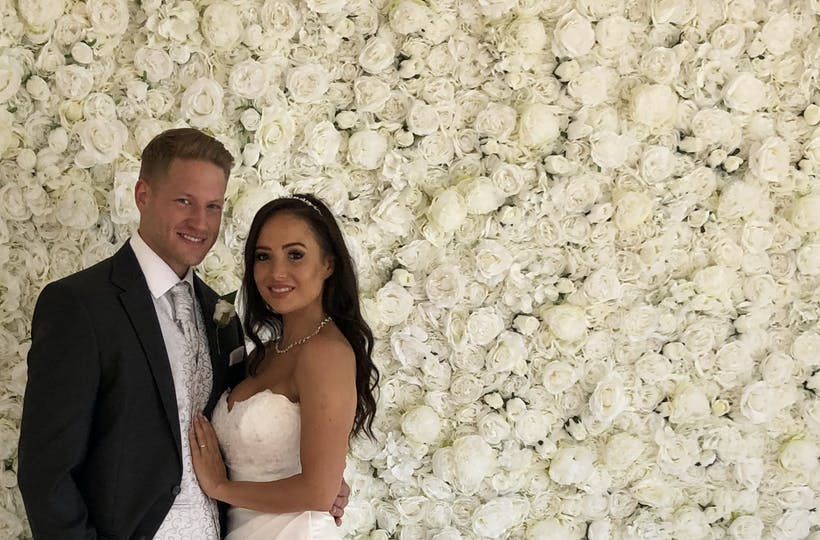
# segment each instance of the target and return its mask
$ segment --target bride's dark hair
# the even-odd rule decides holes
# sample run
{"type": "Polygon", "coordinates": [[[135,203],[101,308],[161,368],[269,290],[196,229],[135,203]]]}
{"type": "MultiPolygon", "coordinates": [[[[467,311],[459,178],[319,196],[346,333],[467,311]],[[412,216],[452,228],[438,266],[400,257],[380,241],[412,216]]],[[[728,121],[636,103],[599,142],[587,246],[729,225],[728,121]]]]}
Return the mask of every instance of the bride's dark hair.
{"type": "Polygon", "coordinates": [[[378,385],[379,373],[371,358],[374,338],[371,330],[361,314],[356,274],[352,260],[336,220],[326,205],[314,196],[306,194],[299,194],[289,197],[279,198],[265,204],[256,214],[250,227],[244,251],[245,268],[243,277],[244,305],[244,330],[255,346],[248,359],[248,373],[256,376],[265,351],[260,332],[281,331],[282,320],[279,314],[270,311],[258,291],[254,278],[254,268],[256,247],[262,228],[268,220],[278,213],[287,213],[302,219],[311,229],[323,253],[331,257],[333,261],[333,273],[325,280],[322,295],[322,305],[325,313],[329,315],[350,344],[355,354],[357,403],[352,432],[355,436],[362,431],[372,437],[372,425],[376,407],[374,392],[378,385]]]}

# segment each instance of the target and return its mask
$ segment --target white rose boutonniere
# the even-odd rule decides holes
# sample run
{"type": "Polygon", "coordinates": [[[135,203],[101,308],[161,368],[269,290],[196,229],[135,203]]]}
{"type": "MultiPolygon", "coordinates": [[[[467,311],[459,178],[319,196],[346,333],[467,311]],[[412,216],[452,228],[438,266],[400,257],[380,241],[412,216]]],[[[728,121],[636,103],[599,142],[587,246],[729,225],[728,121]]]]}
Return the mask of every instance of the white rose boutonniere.
{"type": "Polygon", "coordinates": [[[223,299],[219,299],[216,304],[214,309],[213,318],[214,322],[216,322],[217,326],[221,328],[227,326],[237,314],[233,304],[223,299]]]}

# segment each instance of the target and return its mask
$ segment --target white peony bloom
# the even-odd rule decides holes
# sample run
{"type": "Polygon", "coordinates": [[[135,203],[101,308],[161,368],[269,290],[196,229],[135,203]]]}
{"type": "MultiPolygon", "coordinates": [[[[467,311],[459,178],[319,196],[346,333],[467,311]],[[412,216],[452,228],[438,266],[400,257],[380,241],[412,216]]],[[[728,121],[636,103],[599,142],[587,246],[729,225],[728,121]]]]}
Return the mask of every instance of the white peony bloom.
{"type": "Polygon", "coordinates": [[[94,78],[92,72],[81,66],[75,64],[73,65],[61,66],[56,71],[54,79],[58,92],[64,97],[71,100],[80,101],[87,96],[92,89],[94,84],[94,78]]]}
{"type": "Polygon", "coordinates": [[[305,143],[305,151],[313,160],[322,165],[328,165],[334,163],[342,142],[342,136],[336,129],[331,122],[325,120],[317,123],[306,126],[304,139],[305,143]]]}
{"type": "Polygon", "coordinates": [[[291,99],[298,103],[314,103],[322,100],[328,90],[330,82],[330,75],[322,65],[309,63],[292,68],[287,74],[285,84],[291,99]]]}
{"type": "Polygon", "coordinates": [[[21,19],[32,34],[43,34],[49,32],[53,27],[55,22],[63,13],[66,7],[66,0],[21,0],[17,3],[17,9],[21,19]]]}
{"type": "Polygon", "coordinates": [[[265,108],[262,112],[261,118],[259,126],[255,132],[255,141],[259,146],[263,155],[277,155],[282,154],[289,149],[294,137],[294,122],[287,108],[282,106],[271,106],[265,108]]]}
{"type": "Polygon", "coordinates": [[[740,411],[744,418],[754,424],[761,424],[769,421],[775,416],[778,411],[778,401],[775,394],[775,390],[762,381],[758,381],[749,385],[743,390],[740,401],[740,411]]]}
{"type": "Polygon", "coordinates": [[[21,85],[24,70],[17,60],[5,54],[0,57],[0,104],[5,103],[15,96],[21,85]]]}
{"type": "Polygon", "coordinates": [[[678,97],[668,85],[663,84],[652,84],[638,87],[633,93],[631,110],[632,116],[636,121],[650,128],[660,128],[668,126],[676,120],[678,103],[678,97]]]}
{"type": "Polygon", "coordinates": [[[189,85],[183,94],[180,101],[181,115],[195,127],[202,128],[216,125],[222,118],[224,93],[220,84],[209,78],[199,78],[189,85]]]}
{"type": "Polygon", "coordinates": [[[87,186],[75,185],[68,188],[59,200],[55,209],[55,216],[58,222],[64,226],[79,230],[84,230],[89,228],[96,224],[99,218],[99,208],[93,193],[87,186]]]}
{"type": "Polygon", "coordinates": [[[433,444],[437,442],[440,436],[443,427],[441,419],[432,408],[426,405],[422,405],[407,412],[402,418],[401,427],[404,434],[410,439],[422,444],[433,444]]]}
{"type": "Polygon", "coordinates": [[[766,85],[749,72],[741,72],[734,76],[723,88],[723,98],[724,102],[729,108],[742,113],[751,113],[764,106],[767,99],[766,85]]]}
{"type": "Polygon", "coordinates": [[[422,101],[415,101],[411,106],[407,114],[406,121],[409,131],[417,135],[428,135],[436,131],[439,127],[439,117],[435,108],[422,101]]]}
{"type": "Polygon", "coordinates": [[[773,182],[782,182],[786,180],[789,172],[789,164],[790,160],[788,147],[783,139],[776,137],[769,137],[763,141],[752,146],[749,158],[749,168],[754,174],[763,180],[773,182]]]}
{"type": "Polygon", "coordinates": [[[493,472],[496,467],[496,456],[491,447],[480,437],[476,435],[469,435],[455,440],[452,445],[452,452],[455,487],[465,495],[471,495],[477,491],[483,480],[493,472]]]}
{"type": "Polygon", "coordinates": [[[820,447],[813,441],[806,439],[796,439],[788,442],[781,447],[778,457],[778,464],[789,473],[801,475],[811,475],[818,467],[818,460],[820,460],[820,447]]]}
{"type": "Polygon", "coordinates": [[[814,232],[820,230],[820,195],[816,194],[812,194],[800,198],[796,200],[791,210],[790,222],[801,232],[814,232]]]}
{"type": "Polygon", "coordinates": [[[743,515],[734,519],[727,530],[728,535],[731,540],[760,540],[762,537],[764,526],[763,522],[756,516],[750,515],[743,515]]]}
{"type": "Polygon", "coordinates": [[[705,420],[710,416],[711,408],[708,398],[702,390],[693,384],[685,383],[677,388],[670,402],[670,413],[669,418],[670,422],[677,424],[685,424],[701,422],[705,420]]]}
{"type": "Polygon", "coordinates": [[[718,218],[722,220],[731,221],[750,217],[759,206],[761,199],[761,192],[758,187],[741,180],[737,180],[726,186],[720,194],[717,212],[718,218]]]}
{"type": "Polygon", "coordinates": [[[590,411],[595,419],[601,422],[608,424],[612,422],[625,410],[629,403],[623,384],[619,377],[615,375],[610,375],[599,382],[590,396],[589,403],[590,411]]]}
{"type": "Polygon", "coordinates": [[[373,170],[378,168],[382,165],[388,146],[387,139],[377,131],[369,130],[364,130],[355,132],[350,138],[348,144],[348,160],[351,165],[355,167],[367,170],[373,170]]]}
{"type": "Polygon", "coordinates": [[[529,505],[526,499],[520,496],[515,498],[509,497],[500,497],[492,499],[477,508],[472,517],[472,529],[480,538],[502,538],[512,528],[520,524],[526,517],[529,511],[529,505]]]}
{"type": "Polygon", "coordinates": [[[692,120],[692,133],[706,144],[710,145],[714,144],[727,145],[735,142],[738,136],[738,130],[730,113],[723,109],[719,108],[709,108],[700,110],[696,113],[692,120]]]}
{"type": "Polygon", "coordinates": [[[590,21],[581,15],[577,11],[573,10],[561,17],[555,27],[553,37],[552,51],[556,56],[574,58],[585,55],[590,52],[595,42],[595,33],[590,21]]]}
{"type": "Polygon", "coordinates": [[[615,202],[614,222],[619,229],[626,231],[634,229],[640,225],[651,216],[654,208],[653,200],[646,193],[629,191],[619,196],[615,202]]]}
{"type": "Polygon", "coordinates": [[[809,331],[799,335],[794,341],[791,347],[791,355],[800,365],[808,369],[814,370],[815,368],[820,367],[820,334],[813,331],[809,331]]]}
{"type": "Polygon", "coordinates": [[[98,164],[110,163],[118,158],[128,138],[128,129],[120,120],[102,119],[91,119],[79,123],[76,127],[83,149],[76,157],[75,161],[85,168],[98,164]]]}
{"type": "Polygon", "coordinates": [[[248,99],[256,99],[261,97],[268,91],[270,82],[270,73],[271,69],[258,61],[251,59],[247,59],[233,66],[229,75],[228,84],[229,89],[237,96],[248,99]]]}
{"type": "Polygon", "coordinates": [[[401,324],[406,320],[413,308],[413,297],[406,289],[391,280],[383,286],[376,294],[375,300],[378,315],[382,323],[388,326],[395,326],[401,324]]]}
{"type": "Polygon", "coordinates": [[[433,15],[427,6],[411,0],[401,0],[390,12],[390,27],[399,34],[405,35],[417,32],[425,29],[433,15]]]}
{"type": "Polygon", "coordinates": [[[509,138],[516,126],[517,113],[512,107],[499,103],[491,102],[477,115],[474,127],[479,134],[495,138],[501,140],[505,140],[509,138]]]}
{"type": "Polygon", "coordinates": [[[446,233],[453,232],[459,228],[467,216],[467,210],[465,202],[462,196],[454,189],[447,189],[435,195],[427,211],[430,220],[437,228],[446,233]]]}
{"type": "Polygon", "coordinates": [[[603,458],[607,467],[616,471],[625,471],[634,463],[638,460],[643,453],[646,445],[636,437],[627,433],[618,433],[610,438],[607,442],[603,452],[603,458]]]}
{"type": "Polygon", "coordinates": [[[259,13],[261,26],[275,36],[288,40],[294,36],[301,26],[301,17],[298,8],[289,0],[265,0],[259,13]]]}
{"type": "Polygon", "coordinates": [[[518,135],[520,142],[526,146],[539,148],[552,143],[557,140],[560,132],[560,123],[553,111],[553,108],[545,104],[538,103],[534,103],[525,107],[519,116],[518,135]]]}
{"type": "Polygon", "coordinates": [[[542,384],[547,391],[553,395],[557,395],[561,394],[573,386],[579,379],[580,375],[577,369],[563,361],[557,360],[549,363],[544,367],[542,379],[542,384]]]}
{"type": "Polygon", "coordinates": [[[615,79],[615,76],[610,69],[598,66],[582,72],[572,78],[567,86],[569,94],[586,106],[595,106],[604,103],[610,96],[610,89],[615,79]]]}
{"type": "Polygon", "coordinates": [[[791,50],[795,32],[795,23],[790,14],[786,12],[781,12],[770,17],[765,23],[760,31],[760,37],[769,52],[777,56],[785,54],[791,50]]]}
{"type": "Polygon", "coordinates": [[[569,342],[576,342],[582,339],[586,335],[587,325],[587,318],[582,308],[568,304],[562,304],[546,308],[542,313],[542,317],[552,333],[558,339],[569,342]]]}
{"type": "Polygon", "coordinates": [[[111,36],[118,36],[124,34],[127,30],[129,19],[129,10],[126,0],[88,0],[86,9],[89,16],[92,27],[94,31],[102,35],[111,36]]]}
{"type": "Polygon", "coordinates": [[[140,73],[144,74],[148,81],[155,83],[166,79],[172,75],[174,68],[174,64],[167,52],[159,48],[147,46],[144,46],[137,50],[134,56],[134,68],[140,73]]]}
{"type": "Polygon", "coordinates": [[[594,163],[603,168],[617,168],[624,164],[628,156],[630,147],[632,142],[630,138],[611,131],[599,131],[590,136],[591,152],[591,157],[594,163]]]}
{"type": "Polygon", "coordinates": [[[389,85],[376,77],[365,76],[361,76],[354,81],[353,86],[356,107],[359,111],[370,112],[379,112],[390,97],[391,90],[389,85]]]}
{"type": "Polygon", "coordinates": [[[504,330],[504,321],[496,308],[492,307],[483,307],[472,312],[467,320],[465,332],[469,340],[476,345],[483,346],[489,345],[504,330]]]}
{"type": "Polygon", "coordinates": [[[361,67],[367,72],[373,74],[377,74],[386,70],[394,64],[396,53],[395,49],[391,43],[384,38],[376,36],[369,39],[359,54],[358,60],[361,67]]]}
{"type": "Polygon", "coordinates": [[[233,5],[224,1],[218,1],[205,8],[200,21],[200,31],[207,42],[217,50],[228,50],[236,46],[242,38],[244,30],[238,9],[233,5]]]}
{"type": "Polygon", "coordinates": [[[642,176],[649,182],[658,182],[666,179],[671,176],[674,170],[676,157],[674,153],[666,147],[658,146],[649,146],[644,152],[640,160],[640,171],[642,176]]]}
{"type": "MultiPolygon", "coordinates": [[[[573,532],[571,528],[563,524],[555,518],[549,518],[537,522],[527,527],[527,540],[565,540],[573,537],[573,532]]],[[[595,540],[602,540],[610,537],[596,537],[595,540]]]]}
{"type": "Polygon", "coordinates": [[[582,446],[564,446],[557,451],[550,462],[549,471],[550,478],[555,482],[561,485],[566,485],[581,484],[587,481],[594,472],[594,456],[589,448],[582,446]]]}
{"type": "Polygon", "coordinates": [[[536,54],[543,50],[548,41],[546,32],[543,21],[540,18],[523,16],[517,18],[508,26],[507,30],[509,39],[507,41],[513,50],[529,54],[536,54]]]}

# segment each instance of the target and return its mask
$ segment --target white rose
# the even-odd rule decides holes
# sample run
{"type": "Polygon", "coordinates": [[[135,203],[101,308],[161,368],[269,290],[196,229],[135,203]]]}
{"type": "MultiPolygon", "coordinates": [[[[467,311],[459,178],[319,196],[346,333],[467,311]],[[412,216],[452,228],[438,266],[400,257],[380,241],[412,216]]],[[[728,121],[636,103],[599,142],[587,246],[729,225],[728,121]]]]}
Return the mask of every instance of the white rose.
{"type": "Polygon", "coordinates": [[[739,112],[746,113],[752,112],[764,106],[767,100],[766,95],[766,88],[763,82],[754,77],[751,73],[745,72],[741,72],[733,77],[723,88],[723,99],[725,104],[730,108],[739,112]]]}
{"type": "Polygon", "coordinates": [[[502,162],[497,165],[493,171],[490,177],[494,186],[499,190],[502,196],[507,197],[516,195],[523,189],[525,185],[533,176],[532,170],[526,170],[516,165],[502,162]]]}
{"type": "Polygon", "coordinates": [[[436,131],[439,127],[439,118],[435,108],[422,101],[415,101],[411,106],[407,114],[406,123],[410,132],[419,135],[428,135],[436,131]]]}
{"type": "Polygon", "coordinates": [[[618,433],[608,440],[604,449],[604,460],[607,467],[616,471],[625,471],[641,456],[646,446],[636,437],[627,433],[618,433]]]}
{"type": "Polygon", "coordinates": [[[463,194],[468,213],[473,214],[488,214],[498,209],[503,203],[505,199],[503,195],[496,187],[491,180],[485,177],[477,177],[472,179],[461,182],[458,186],[458,190],[463,194]]]}
{"type": "MultiPolygon", "coordinates": [[[[40,101],[47,101],[51,94],[48,84],[43,78],[36,75],[30,76],[26,82],[25,87],[33,99],[40,101]]],[[[0,86],[4,86],[1,83],[0,86]]]]}
{"type": "Polygon", "coordinates": [[[110,163],[119,157],[120,153],[128,138],[128,128],[118,120],[96,118],[80,122],[76,127],[83,149],[74,159],[82,168],[87,168],[93,165],[110,163]]]}
{"type": "Polygon", "coordinates": [[[323,165],[328,165],[334,162],[342,142],[341,134],[337,131],[331,122],[325,120],[305,127],[305,151],[316,162],[323,165]]]}
{"type": "Polygon", "coordinates": [[[425,137],[424,137],[419,145],[420,154],[429,165],[443,165],[451,162],[454,155],[454,147],[450,136],[441,131],[437,131],[425,137]]]}
{"type": "Polygon", "coordinates": [[[442,308],[450,308],[454,307],[460,303],[465,293],[465,281],[462,270],[457,266],[450,264],[444,264],[433,269],[427,276],[425,283],[425,291],[429,300],[435,305],[442,308]]]}
{"type": "Polygon", "coordinates": [[[639,86],[633,93],[631,104],[632,117],[638,122],[652,128],[661,128],[672,124],[677,117],[678,97],[668,85],[652,84],[639,86]]]}
{"type": "Polygon", "coordinates": [[[377,74],[383,72],[395,62],[396,51],[392,44],[383,37],[376,36],[369,39],[361,51],[358,58],[359,63],[364,70],[372,74],[377,74]]]}
{"type": "Polygon", "coordinates": [[[33,34],[44,34],[52,29],[56,19],[63,15],[66,5],[65,0],[20,0],[17,4],[17,9],[29,32],[33,34]]]}
{"type": "Polygon", "coordinates": [[[743,51],[745,44],[745,32],[744,28],[737,24],[731,23],[727,23],[715,29],[710,38],[710,42],[713,48],[717,51],[728,57],[734,57],[738,55],[743,51]]]}
{"type": "Polygon", "coordinates": [[[57,220],[61,225],[79,230],[84,230],[89,228],[96,224],[99,218],[99,209],[96,201],[94,195],[88,187],[80,185],[73,185],[64,192],[57,203],[55,210],[55,216],[57,220]]]}
{"type": "Polygon", "coordinates": [[[790,473],[800,475],[810,475],[817,469],[820,458],[820,448],[813,441],[804,439],[797,439],[788,442],[781,447],[778,457],[778,464],[785,470],[790,473]]]}
{"type": "Polygon", "coordinates": [[[591,146],[591,157],[594,163],[603,168],[617,168],[624,164],[628,156],[631,140],[629,137],[618,134],[611,131],[600,131],[595,133],[589,138],[591,146]]]}
{"type": "Polygon", "coordinates": [[[518,496],[514,499],[510,497],[501,497],[492,499],[478,507],[472,516],[472,531],[482,538],[501,538],[511,529],[520,524],[529,511],[529,503],[522,497],[518,496]]]}
{"type": "Polygon", "coordinates": [[[790,14],[786,12],[782,12],[770,17],[763,26],[760,32],[760,37],[768,50],[775,55],[782,55],[788,52],[792,49],[792,43],[794,36],[795,25],[790,14]]]}
{"type": "Polygon", "coordinates": [[[697,271],[693,278],[693,282],[698,292],[714,297],[724,297],[737,283],[737,275],[734,269],[722,266],[716,265],[707,267],[697,271]]]}
{"type": "Polygon", "coordinates": [[[632,33],[631,22],[618,14],[601,20],[596,24],[595,29],[596,40],[604,50],[614,51],[628,44],[632,33]]]}
{"type": "MultiPolygon", "coordinates": [[[[565,540],[573,537],[573,531],[569,526],[562,524],[557,518],[550,518],[541,520],[527,527],[527,540],[565,540]]],[[[601,540],[608,539],[610,536],[602,537],[596,537],[588,536],[594,540],[601,540]]]]}
{"type": "Polygon", "coordinates": [[[749,421],[754,424],[760,424],[770,421],[776,414],[778,410],[777,403],[777,399],[774,389],[770,387],[763,381],[758,381],[747,386],[743,391],[740,402],[740,410],[742,415],[749,421]]]}
{"type": "Polygon", "coordinates": [[[355,167],[367,170],[374,170],[378,168],[382,165],[388,146],[388,142],[386,138],[378,132],[371,130],[363,130],[355,133],[350,137],[348,144],[348,160],[351,165],[355,167]]]}
{"type": "Polygon", "coordinates": [[[643,223],[648,218],[652,215],[654,205],[652,200],[646,193],[629,191],[623,194],[617,198],[615,206],[614,221],[617,227],[621,230],[626,231],[634,229],[643,223]]]}
{"type": "Polygon", "coordinates": [[[712,533],[707,516],[699,509],[692,506],[685,506],[675,511],[672,521],[676,538],[708,538],[712,533]]]}
{"type": "Polygon", "coordinates": [[[443,427],[441,419],[432,408],[426,405],[422,405],[409,411],[403,416],[401,424],[402,431],[409,439],[422,444],[433,444],[438,440],[443,427]]]}
{"type": "Polygon", "coordinates": [[[180,101],[181,115],[195,127],[200,128],[215,126],[222,119],[224,93],[220,84],[211,78],[199,78],[189,85],[183,94],[180,101]]]}
{"type": "Polygon", "coordinates": [[[526,372],[527,368],[526,362],[528,358],[528,353],[526,344],[522,335],[511,331],[504,331],[499,335],[497,343],[489,353],[486,364],[490,371],[499,373],[512,371],[518,374],[522,374],[526,372]]]}
{"type": "Polygon", "coordinates": [[[432,15],[430,9],[426,6],[410,0],[403,0],[394,7],[390,13],[390,26],[396,33],[404,35],[414,33],[425,29],[432,15]]]}
{"type": "Polygon", "coordinates": [[[728,528],[727,532],[731,540],[761,540],[764,528],[764,524],[758,517],[750,515],[744,515],[734,519],[728,528]]]}
{"type": "Polygon", "coordinates": [[[511,427],[501,414],[493,412],[486,415],[479,420],[477,424],[478,433],[489,444],[494,445],[506,440],[510,435],[511,427]]]}
{"type": "Polygon", "coordinates": [[[305,64],[294,68],[289,71],[286,78],[286,86],[292,100],[298,103],[312,103],[320,101],[327,91],[329,87],[330,77],[326,69],[321,64],[305,64]]]}
{"type": "Polygon", "coordinates": [[[121,171],[114,174],[114,183],[113,188],[109,193],[109,206],[111,213],[111,219],[113,223],[120,224],[135,224],[139,222],[139,212],[135,204],[134,197],[134,187],[138,178],[138,172],[121,171]]]}
{"type": "Polygon", "coordinates": [[[628,399],[621,380],[616,376],[610,375],[597,384],[589,399],[589,407],[592,414],[597,420],[608,424],[615,420],[628,406],[628,399]]]}
{"type": "Polygon", "coordinates": [[[552,480],[561,485],[581,484],[590,478],[594,471],[594,456],[589,448],[582,446],[566,446],[559,449],[552,458],[549,468],[549,475],[552,480]]]}
{"type": "Polygon", "coordinates": [[[468,339],[473,343],[480,346],[485,346],[491,343],[504,329],[504,321],[497,309],[489,306],[480,308],[471,313],[467,320],[465,332],[468,339]]]}
{"type": "MultiPolygon", "coordinates": [[[[758,209],[761,198],[761,193],[759,188],[741,180],[738,180],[731,183],[723,189],[720,195],[717,212],[719,219],[731,221],[749,217],[758,209]]],[[[820,220],[818,220],[818,228],[820,228],[820,220]]],[[[817,203],[820,205],[820,198],[817,203]]]]}
{"type": "Polygon", "coordinates": [[[589,20],[585,18],[576,11],[572,10],[561,17],[555,27],[553,38],[552,52],[557,56],[573,58],[585,55],[591,50],[595,42],[595,32],[589,20]]]}
{"type": "Polygon", "coordinates": [[[392,281],[385,284],[376,294],[375,298],[377,310],[381,320],[385,325],[394,326],[401,324],[406,320],[413,308],[414,303],[412,295],[405,289],[392,281]]]}
{"type": "Polygon", "coordinates": [[[272,33],[274,36],[278,36],[284,39],[289,39],[294,36],[301,26],[301,18],[298,10],[290,0],[265,0],[260,13],[260,19],[262,26],[272,33]]]}
{"type": "Polygon", "coordinates": [[[289,149],[294,137],[294,122],[286,107],[278,106],[265,107],[262,113],[260,124],[255,133],[255,140],[264,155],[277,155],[285,153],[289,149]]]}
{"type": "Polygon", "coordinates": [[[238,9],[234,5],[220,1],[211,4],[204,10],[200,23],[200,31],[207,42],[214,48],[220,50],[230,50],[240,42],[244,30],[238,9]]]}
{"type": "Polygon", "coordinates": [[[496,457],[491,447],[480,437],[476,435],[469,435],[455,440],[451,448],[453,462],[455,487],[464,495],[471,495],[475,493],[484,479],[491,474],[496,467],[496,457]]]}
{"type": "Polygon", "coordinates": [[[820,230],[820,195],[816,194],[812,194],[799,198],[794,204],[791,210],[790,222],[801,232],[814,232],[820,230]]]}
{"type": "Polygon", "coordinates": [[[389,85],[376,77],[363,76],[356,79],[353,84],[353,88],[356,106],[359,111],[368,112],[379,112],[390,97],[391,90],[389,85]]]}
{"type": "Polygon", "coordinates": [[[124,34],[127,29],[129,18],[129,10],[126,0],[88,0],[86,8],[93,30],[99,34],[111,36],[118,36],[124,34]]]}
{"type": "Polygon", "coordinates": [[[0,56],[0,104],[5,103],[15,96],[21,85],[23,73],[23,68],[16,59],[12,58],[6,55],[0,56]]]}
{"type": "Polygon", "coordinates": [[[509,138],[516,126],[517,113],[513,108],[503,104],[492,102],[487,104],[486,108],[477,115],[475,122],[474,127],[479,134],[502,140],[509,138]]]}
{"type": "Polygon", "coordinates": [[[766,357],[760,364],[760,372],[763,379],[768,385],[775,387],[784,385],[791,381],[795,368],[795,361],[791,356],[783,352],[773,352],[766,357]]]}
{"type": "Polygon", "coordinates": [[[563,361],[557,360],[548,363],[544,368],[542,378],[542,384],[547,391],[554,395],[559,395],[574,385],[578,380],[580,375],[577,369],[563,361]]]}
{"type": "Polygon", "coordinates": [[[680,497],[679,489],[670,484],[666,479],[662,479],[656,476],[647,476],[633,485],[630,490],[635,499],[640,503],[654,508],[665,509],[669,509],[677,503],[680,497]]]}
{"type": "Polygon", "coordinates": [[[199,14],[192,2],[185,0],[184,1],[172,4],[165,4],[160,7],[158,13],[150,16],[147,22],[148,29],[156,31],[162,37],[181,43],[187,41],[191,35],[198,30],[199,14]]]}
{"type": "Polygon", "coordinates": [[[617,275],[617,271],[613,268],[602,268],[595,271],[587,277],[583,284],[583,291],[592,303],[601,303],[620,298],[622,294],[620,282],[617,275]]]}
{"type": "Polygon", "coordinates": [[[667,148],[662,146],[651,146],[646,149],[641,157],[640,166],[641,175],[650,182],[658,182],[671,176],[674,171],[675,165],[675,154],[667,148]]]}
{"type": "Polygon", "coordinates": [[[261,97],[268,91],[270,76],[270,68],[255,60],[251,59],[247,59],[233,66],[229,75],[228,86],[232,93],[240,97],[248,99],[256,99],[261,97]]]}
{"type": "Polygon", "coordinates": [[[532,103],[524,108],[519,118],[518,133],[519,141],[526,146],[539,148],[552,143],[559,138],[560,130],[560,122],[553,112],[553,108],[545,104],[537,103],[532,103]]]}
{"type": "Polygon", "coordinates": [[[670,413],[669,418],[672,423],[681,424],[700,422],[706,419],[710,416],[711,408],[708,398],[701,389],[694,385],[687,383],[683,383],[677,389],[670,402],[670,413]]]}
{"type": "Polygon", "coordinates": [[[586,316],[582,308],[568,304],[562,304],[546,308],[542,314],[542,319],[545,321],[553,335],[558,339],[569,342],[576,342],[583,338],[586,334],[587,324],[586,316]]]}
{"type": "Polygon", "coordinates": [[[611,70],[600,66],[598,66],[583,71],[576,76],[572,77],[567,87],[569,94],[586,106],[595,106],[604,103],[609,97],[610,89],[615,78],[611,70]]]}
{"type": "Polygon", "coordinates": [[[508,37],[507,41],[513,50],[530,54],[536,54],[543,50],[547,42],[547,36],[544,24],[540,18],[534,17],[518,17],[507,27],[508,37]]]}
{"type": "Polygon", "coordinates": [[[475,248],[475,255],[476,277],[479,281],[493,287],[497,285],[505,278],[509,271],[513,260],[512,254],[500,242],[493,240],[482,240],[475,248]]]}
{"type": "Polygon", "coordinates": [[[446,233],[452,232],[458,229],[464,221],[467,216],[467,208],[464,200],[457,190],[451,188],[438,193],[433,199],[428,209],[428,216],[432,223],[441,230],[446,233]]]}
{"type": "Polygon", "coordinates": [[[776,137],[769,137],[763,141],[752,146],[749,157],[749,168],[758,177],[766,181],[782,181],[786,180],[789,172],[789,164],[790,160],[788,147],[783,139],[776,137]]]}
{"type": "Polygon", "coordinates": [[[814,369],[820,366],[820,335],[812,331],[808,331],[798,336],[794,341],[791,348],[791,355],[800,365],[808,369],[814,369]]]}
{"type": "Polygon", "coordinates": [[[58,92],[64,97],[70,100],[80,101],[87,96],[93,87],[94,81],[92,72],[81,66],[74,64],[57,68],[54,79],[58,92]]]}
{"type": "Polygon", "coordinates": [[[656,47],[643,54],[640,61],[640,69],[642,74],[649,79],[657,83],[665,85],[671,84],[676,80],[679,75],[680,67],[680,61],[675,51],[670,48],[660,47],[656,47]]]}
{"type": "Polygon", "coordinates": [[[797,252],[797,269],[808,276],[815,276],[820,274],[820,244],[809,244],[800,248],[797,252]]]}
{"type": "Polygon", "coordinates": [[[143,73],[149,81],[155,83],[166,79],[172,75],[174,67],[173,62],[167,52],[161,49],[147,46],[144,46],[137,50],[134,56],[134,67],[139,73],[143,73]]]}
{"type": "Polygon", "coordinates": [[[719,144],[731,144],[737,140],[738,130],[730,113],[721,108],[709,108],[698,111],[693,118],[691,128],[694,135],[702,140],[706,145],[719,144]]]}
{"type": "Polygon", "coordinates": [[[317,13],[326,14],[333,13],[337,13],[344,9],[347,3],[347,0],[307,0],[306,5],[307,3],[308,8],[317,13]]]}

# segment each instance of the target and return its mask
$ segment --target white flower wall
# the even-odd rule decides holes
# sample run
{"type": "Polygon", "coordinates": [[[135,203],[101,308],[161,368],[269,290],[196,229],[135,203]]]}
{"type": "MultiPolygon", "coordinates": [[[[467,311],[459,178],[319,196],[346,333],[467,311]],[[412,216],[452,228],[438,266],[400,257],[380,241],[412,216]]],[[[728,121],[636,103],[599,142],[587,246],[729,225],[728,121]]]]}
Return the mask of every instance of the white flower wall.
{"type": "Polygon", "coordinates": [[[222,236],[200,271],[222,293],[237,288],[244,235],[258,206],[287,192],[315,192],[338,214],[357,260],[366,312],[378,338],[375,358],[382,373],[376,441],[358,440],[351,449],[347,477],[355,492],[344,522],[350,537],[379,539],[560,538],[819,538],[820,432],[820,94],[820,0],[233,0],[229,1],[19,0],[0,3],[0,534],[14,539],[29,534],[16,482],[16,448],[32,309],[43,285],[110,255],[133,231],[138,217],[132,201],[140,150],[160,130],[185,124],[204,129],[224,141],[238,159],[229,188],[222,236]]]}

